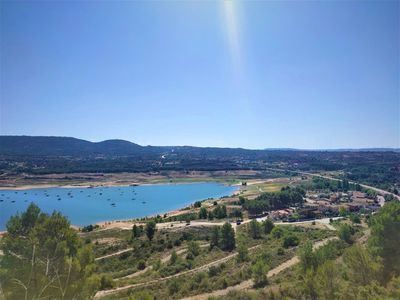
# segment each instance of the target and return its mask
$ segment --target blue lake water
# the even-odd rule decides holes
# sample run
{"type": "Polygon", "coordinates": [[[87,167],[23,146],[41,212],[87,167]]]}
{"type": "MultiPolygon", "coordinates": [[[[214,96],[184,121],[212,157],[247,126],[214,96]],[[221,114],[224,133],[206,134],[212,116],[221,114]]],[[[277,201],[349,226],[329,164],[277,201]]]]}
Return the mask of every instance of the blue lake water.
{"type": "Polygon", "coordinates": [[[169,184],[134,186],[108,187],[84,188],[56,188],[21,190],[17,191],[11,190],[0,190],[0,230],[5,230],[8,219],[18,212],[24,212],[29,203],[34,202],[45,212],[50,213],[56,210],[68,217],[73,225],[87,225],[102,221],[128,219],[158,214],[184,207],[196,201],[201,200],[220,197],[232,194],[238,187],[214,183],[191,183],[189,184],[169,184]]]}

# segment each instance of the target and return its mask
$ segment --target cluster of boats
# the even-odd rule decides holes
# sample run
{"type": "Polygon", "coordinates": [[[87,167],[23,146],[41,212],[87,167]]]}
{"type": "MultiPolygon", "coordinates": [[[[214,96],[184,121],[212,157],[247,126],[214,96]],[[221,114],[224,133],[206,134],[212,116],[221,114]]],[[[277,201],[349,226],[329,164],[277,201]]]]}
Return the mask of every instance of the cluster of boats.
{"type": "MultiPolygon", "coordinates": [[[[136,189],[132,189],[132,196],[131,200],[134,201],[137,199],[135,197],[137,194],[135,190],[136,189]]],[[[10,196],[6,196],[6,194],[2,193],[1,196],[2,197],[6,198],[4,199],[0,199],[0,203],[1,202],[7,201],[5,199],[11,199],[10,198],[10,196]]],[[[51,197],[50,193],[46,190],[44,190],[42,194],[46,197],[51,197]]],[[[68,191],[67,196],[67,197],[72,198],[74,198],[72,191],[68,191]]],[[[61,195],[57,193],[56,197],[57,201],[61,201],[62,199],[61,195]]],[[[116,207],[117,203],[116,202],[112,202],[111,204],[110,202],[110,206],[115,207],[116,207]]],[[[124,191],[120,190],[122,189],[120,188],[117,189],[122,192],[120,192],[120,196],[124,196],[124,191]]],[[[103,190],[101,189],[98,194],[99,196],[103,196],[103,190]]],[[[17,201],[15,200],[11,200],[10,203],[14,203],[17,201]]],[[[23,195],[28,195],[28,193],[24,191],[23,195]]],[[[111,201],[111,198],[107,198],[107,201],[111,201]]],[[[146,201],[142,201],[142,204],[146,204],[146,201]]],[[[13,193],[17,194],[20,192],[16,191],[13,193]]],[[[83,189],[78,192],[83,193],[83,189]]],[[[35,193],[33,194],[36,196],[39,194],[35,193]]],[[[97,191],[93,193],[97,195],[97,191]]],[[[87,197],[91,197],[90,193],[87,197]]],[[[24,200],[24,202],[28,202],[28,200],[24,200]]],[[[137,185],[131,185],[133,187],[137,185]]],[[[87,187],[90,188],[94,188],[92,187],[87,187]]],[[[104,187],[107,188],[109,187],[104,187]]]]}

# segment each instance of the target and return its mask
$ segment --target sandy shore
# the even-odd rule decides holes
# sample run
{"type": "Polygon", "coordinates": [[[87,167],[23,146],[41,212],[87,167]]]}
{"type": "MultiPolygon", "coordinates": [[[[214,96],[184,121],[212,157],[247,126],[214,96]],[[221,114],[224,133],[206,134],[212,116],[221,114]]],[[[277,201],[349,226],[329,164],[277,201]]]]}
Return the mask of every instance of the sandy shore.
{"type": "Polygon", "coordinates": [[[205,182],[216,181],[214,182],[230,183],[234,180],[241,180],[238,178],[245,177],[254,176],[254,179],[259,178],[259,172],[246,170],[234,170],[232,171],[196,171],[186,172],[172,171],[160,173],[161,172],[117,173],[72,173],[50,174],[36,175],[30,174],[0,175],[0,190],[8,189],[11,190],[23,190],[37,188],[50,188],[54,187],[79,188],[105,186],[121,186],[136,185],[174,183],[205,182]]]}
{"type": "MultiPolygon", "coordinates": [[[[108,182],[99,182],[97,186],[96,183],[86,184],[67,185],[53,184],[38,184],[15,186],[11,187],[7,186],[0,186],[0,190],[23,190],[45,188],[84,188],[107,187],[132,186],[132,185],[137,186],[162,185],[169,184],[175,185],[176,184],[189,184],[194,183],[211,182],[209,181],[200,180],[189,182],[185,181],[181,182],[169,182],[169,181],[153,183],[143,182],[128,183],[108,182]]],[[[95,224],[100,226],[101,229],[110,229],[114,228],[127,229],[131,229],[134,224],[143,224],[143,222],[139,221],[140,218],[133,219],[113,220],[102,221],[95,224]]],[[[182,207],[182,208],[165,212],[159,213],[160,216],[165,214],[169,217],[171,217],[191,212],[195,212],[199,210],[198,208],[183,209],[186,207],[182,207]]],[[[241,184],[231,184],[231,185],[239,188],[228,196],[237,196],[240,192],[242,188],[241,184]]],[[[77,230],[79,230],[81,227],[73,224],[70,226],[77,230]]],[[[149,218],[154,217],[158,214],[147,216],[143,216],[143,218],[149,218]]],[[[216,199],[210,199],[205,201],[220,200],[221,198],[216,199]]],[[[7,232],[5,231],[0,231],[0,236],[7,232]]],[[[221,182],[219,183],[228,185],[229,184],[221,182]]]]}
{"type": "MultiPolygon", "coordinates": [[[[113,220],[107,221],[97,222],[96,225],[99,225],[101,229],[111,229],[115,228],[124,229],[132,229],[132,225],[140,225],[145,223],[138,220],[139,218],[134,219],[113,220]]],[[[160,216],[167,215],[167,217],[171,217],[189,213],[197,212],[201,209],[192,207],[190,209],[186,209],[183,206],[182,208],[165,212],[159,213],[160,216]]],[[[229,196],[233,197],[238,195],[241,190],[240,186],[236,191],[232,192],[229,196]]],[[[221,200],[221,198],[215,198],[217,199],[212,198],[205,201],[210,201],[221,200]]],[[[156,216],[158,214],[154,214],[156,215],[145,216],[142,218],[151,218],[156,216]]],[[[181,222],[177,221],[171,223],[185,223],[181,222]]],[[[235,184],[231,186],[236,186],[235,184]]],[[[162,224],[164,223],[159,223],[162,224]]]]}

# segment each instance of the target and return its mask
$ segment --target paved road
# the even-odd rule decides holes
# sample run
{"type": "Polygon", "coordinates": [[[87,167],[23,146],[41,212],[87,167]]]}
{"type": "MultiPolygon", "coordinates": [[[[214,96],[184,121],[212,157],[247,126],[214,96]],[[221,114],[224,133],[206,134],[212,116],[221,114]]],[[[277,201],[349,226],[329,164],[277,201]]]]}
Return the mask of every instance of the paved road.
{"type": "MultiPolygon", "coordinates": [[[[332,177],[324,175],[313,173],[299,171],[293,170],[289,170],[273,168],[264,168],[268,170],[279,171],[283,172],[287,171],[300,174],[318,177],[336,181],[340,181],[342,179],[339,179],[332,177]]],[[[389,194],[387,195],[392,195],[399,200],[400,200],[400,196],[390,192],[371,186],[352,181],[349,181],[349,183],[354,184],[360,184],[360,186],[365,188],[373,190],[379,193],[384,195],[389,194]]]]}

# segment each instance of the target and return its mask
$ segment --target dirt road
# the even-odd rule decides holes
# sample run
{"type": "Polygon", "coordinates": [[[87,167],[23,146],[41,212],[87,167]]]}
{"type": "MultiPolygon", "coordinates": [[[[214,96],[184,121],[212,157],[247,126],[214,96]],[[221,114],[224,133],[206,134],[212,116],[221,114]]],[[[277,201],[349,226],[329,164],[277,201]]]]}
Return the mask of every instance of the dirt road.
{"type": "MultiPolygon", "coordinates": [[[[249,289],[253,287],[254,283],[252,279],[241,282],[241,283],[234,286],[208,293],[198,295],[189,297],[182,299],[183,300],[206,300],[210,297],[216,297],[225,295],[234,290],[244,290],[249,289]]],[[[267,275],[268,278],[272,277],[278,274],[286,269],[291,267],[299,263],[299,257],[295,256],[269,271],[267,275]]],[[[314,250],[326,244],[331,240],[337,239],[337,237],[332,237],[326,239],[322,241],[316,242],[313,246],[314,250]]]]}
{"type": "MultiPolygon", "coordinates": [[[[237,256],[239,254],[236,252],[234,252],[222,258],[199,267],[179,273],[169,276],[141,283],[133,284],[115,288],[110,290],[106,290],[100,291],[96,293],[94,298],[97,299],[129,289],[139,287],[149,286],[150,285],[168,280],[172,278],[179,277],[181,276],[199,272],[201,271],[208,270],[210,267],[218,265],[227,261],[237,256]]],[[[247,250],[251,251],[261,246],[259,245],[248,248],[250,249],[247,250]]]]}

